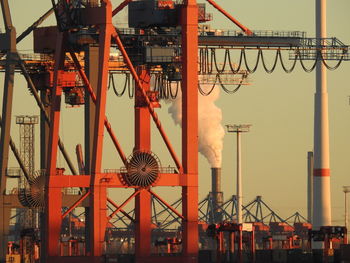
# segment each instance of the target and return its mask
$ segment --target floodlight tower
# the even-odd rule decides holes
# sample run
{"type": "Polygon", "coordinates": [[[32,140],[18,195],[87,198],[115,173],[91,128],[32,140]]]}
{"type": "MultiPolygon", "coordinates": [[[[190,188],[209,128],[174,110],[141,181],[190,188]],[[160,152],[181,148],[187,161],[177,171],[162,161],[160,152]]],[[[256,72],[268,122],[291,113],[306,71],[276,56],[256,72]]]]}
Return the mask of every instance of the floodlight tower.
{"type": "Polygon", "coordinates": [[[329,132],[328,109],[327,76],[326,68],[322,61],[320,58],[324,52],[323,47],[327,44],[323,42],[326,37],[326,0],[316,0],[316,31],[318,54],[318,59],[316,66],[316,82],[314,128],[314,175],[313,210],[313,214],[312,219],[313,229],[317,230],[322,226],[327,226],[331,225],[331,207],[330,184],[329,146],[329,132]]]}
{"type": "Polygon", "coordinates": [[[236,193],[237,197],[237,221],[238,225],[243,223],[242,212],[242,184],[241,163],[241,143],[240,134],[243,132],[249,132],[251,125],[249,124],[243,124],[239,125],[226,125],[227,129],[228,132],[232,132],[237,134],[237,183],[236,187],[237,187],[236,193]]]}

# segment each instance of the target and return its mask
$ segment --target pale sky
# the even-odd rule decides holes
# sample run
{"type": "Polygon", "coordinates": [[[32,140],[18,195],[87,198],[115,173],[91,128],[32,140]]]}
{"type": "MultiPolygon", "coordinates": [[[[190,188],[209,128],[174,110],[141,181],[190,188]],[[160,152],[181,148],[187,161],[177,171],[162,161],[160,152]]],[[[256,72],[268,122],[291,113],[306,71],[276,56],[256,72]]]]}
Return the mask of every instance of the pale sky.
{"type": "MultiPolygon", "coordinates": [[[[298,210],[306,217],[307,152],[313,149],[313,100],[315,89],[315,73],[305,73],[298,64],[294,72],[286,75],[279,65],[274,73],[268,75],[262,68],[250,76],[251,85],[242,87],[234,96],[221,92],[217,105],[222,109],[223,119],[222,125],[246,123],[252,124],[251,132],[243,135],[242,140],[243,168],[242,166],[244,204],[260,195],[279,214],[285,218],[298,210]]],[[[349,84],[350,62],[343,62],[339,69],[332,72],[328,71],[331,179],[333,224],[343,224],[344,212],[344,196],[341,186],[350,184],[348,172],[350,151],[349,133],[350,127],[349,84]]],[[[243,24],[252,30],[305,31],[308,37],[315,37],[315,29],[314,1],[296,0],[218,0],[216,1],[243,24]]],[[[127,155],[131,153],[133,139],[130,135],[133,125],[132,102],[125,96],[119,99],[110,91],[108,99],[107,115],[127,155]]],[[[348,13],[350,6],[350,0],[328,0],[327,32],[329,37],[336,37],[346,44],[350,44],[350,36],[349,32],[350,20],[348,13]]],[[[19,34],[50,8],[51,0],[11,0],[10,3],[13,21],[19,34]]],[[[81,109],[66,108],[63,104],[61,136],[74,161],[74,148],[77,143],[83,143],[82,129],[83,117],[81,109]]],[[[235,154],[236,140],[232,134],[226,134],[224,140],[222,189],[223,188],[225,200],[235,193],[235,154]]],[[[13,115],[39,114],[34,105],[34,99],[29,96],[22,76],[18,75],[15,82],[16,86],[13,115]]],[[[168,113],[169,104],[162,102],[162,108],[157,111],[168,134],[180,156],[180,128],[174,124],[168,113]]],[[[204,157],[200,156],[199,179],[199,199],[203,199],[210,189],[210,166],[204,157]]],[[[110,147],[109,139],[106,139],[104,168],[119,168],[121,165],[114,149],[110,147]]],[[[208,7],[214,18],[212,28],[235,30],[238,28],[217,12],[208,7]]],[[[163,156],[165,149],[153,124],[153,151],[159,156],[163,156]]],[[[19,50],[23,53],[32,53],[31,37],[19,45],[19,50]]],[[[18,139],[18,128],[13,120],[12,137],[18,139]]],[[[166,155],[161,160],[163,166],[173,165],[166,155]]],[[[54,21],[52,16],[44,25],[52,25],[54,21]]],[[[121,22],[126,17],[124,12],[116,21],[121,22]]],[[[250,61],[254,61],[255,51],[249,57],[250,61]]],[[[64,160],[60,157],[58,163],[64,166],[64,160]]],[[[111,1],[115,7],[121,1],[111,1]]],[[[1,83],[3,83],[3,74],[0,74],[1,83]]],[[[10,166],[16,166],[12,159],[10,166]]],[[[0,28],[4,28],[1,18],[0,28]]],[[[178,195],[169,199],[177,199],[178,195]]]]}

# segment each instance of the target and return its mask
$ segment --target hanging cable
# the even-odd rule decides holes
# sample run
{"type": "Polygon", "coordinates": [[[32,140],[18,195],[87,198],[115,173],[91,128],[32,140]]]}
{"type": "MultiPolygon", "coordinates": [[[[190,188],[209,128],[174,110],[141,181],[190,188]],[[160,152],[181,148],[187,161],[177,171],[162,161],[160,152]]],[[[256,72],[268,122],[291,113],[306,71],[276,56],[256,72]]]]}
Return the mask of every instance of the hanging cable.
{"type": "Polygon", "coordinates": [[[128,95],[131,100],[134,96],[135,90],[135,83],[136,82],[132,81],[132,85],[129,85],[128,90],[128,95]]]}
{"type": "Polygon", "coordinates": [[[237,87],[232,90],[227,89],[225,85],[222,83],[220,75],[217,75],[218,79],[219,82],[221,87],[225,92],[229,94],[233,94],[237,92],[240,88],[244,80],[244,78],[241,79],[239,85],[238,83],[237,87]]]}
{"type": "Polygon", "coordinates": [[[204,51],[203,55],[204,59],[203,64],[204,62],[204,73],[208,73],[210,70],[209,52],[209,50],[207,47],[204,51]]]}
{"type": "Polygon", "coordinates": [[[276,53],[273,65],[271,69],[269,69],[267,68],[263,54],[263,52],[261,52],[261,58],[263,66],[266,72],[269,74],[273,73],[274,69],[275,70],[278,60],[278,51],[276,51],[276,53]]]}
{"type": "Polygon", "coordinates": [[[283,61],[282,54],[281,55],[281,51],[282,50],[278,49],[278,52],[280,60],[281,65],[283,69],[286,73],[291,73],[294,69],[296,65],[297,61],[297,55],[295,55],[292,66],[288,69],[286,67],[283,61]]]}
{"type": "MultiPolygon", "coordinates": [[[[212,48],[211,51],[211,60],[213,64],[214,62],[215,68],[217,73],[221,73],[224,72],[225,68],[225,64],[224,63],[221,69],[219,69],[216,58],[216,52],[214,48],[212,48]]],[[[212,72],[213,71],[209,72],[212,73],[212,72]]],[[[226,55],[225,58],[226,60],[226,55]]]]}
{"type": "Polygon", "coordinates": [[[161,84],[161,76],[160,74],[156,74],[154,77],[155,80],[154,81],[153,91],[158,93],[158,100],[159,98],[159,88],[161,84]]]}
{"type": "Polygon", "coordinates": [[[315,68],[318,60],[318,53],[317,55],[314,63],[311,68],[308,69],[305,65],[304,66],[303,60],[301,56],[299,48],[297,50],[297,55],[299,58],[300,63],[304,71],[308,73],[312,72],[315,68]]]}
{"type": "Polygon", "coordinates": [[[201,95],[203,96],[207,96],[211,94],[216,85],[216,80],[215,82],[212,86],[208,92],[206,92],[202,89],[200,84],[198,82],[198,89],[201,95]]]}
{"type": "Polygon", "coordinates": [[[260,58],[261,55],[262,57],[262,51],[259,47],[258,55],[257,56],[256,63],[253,69],[250,68],[248,64],[246,56],[245,49],[241,49],[243,50],[240,52],[244,53],[241,55],[243,56],[246,69],[250,74],[254,73],[257,69],[259,64],[260,58]]]}
{"type": "Polygon", "coordinates": [[[239,61],[239,63],[236,69],[235,69],[231,60],[231,52],[230,54],[229,50],[227,50],[228,52],[228,60],[230,68],[233,74],[235,74],[239,72],[240,71],[243,59],[243,56],[242,49],[241,49],[239,61]]]}
{"type": "Polygon", "coordinates": [[[203,49],[201,49],[203,48],[199,49],[199,73],[200,75],[203,71],[203,49]]]}
{"type": "Polygon", "coordinates": [[[163,99],[168,99],[169,97],[169,91],[166,86],[167,85],[162,85],[161,88],[161,94],[163,99]]]}
{"type": "Polygon", "coordinates": [[[337,69],[340,66],[344,59],[345,55],[347,52],[344,50],[342,54],[340,59],[338,61],[336,65],[332,67],[327,64],[325,60],[326,60],[323,56],[322,52],[320,52],[320,58],[322,61],[322,62],[327,69],[332,71],[337,69]]]}
{"type": "Polygon", "coordinates": [[[114,92],[117,97],[122,97],[124,94],[128,85],[129,85],[129,80],[128,75],[130,74],[126,73],[125,75],[125,79],[124,86],[121,92],[118,92],[114,81],[114,75],[112,72],[109,76],[109,81],[108,88],[109,90],[112,85],[112,87],[114,92]]]}
{"type": "Polygon", "coordinates": [[[170,87],[170,95],[171,99],[175,99],[177,96],[180,84],[180,82],[178,81],[176,81],[176,89],[175,93],[173,93],[172,88],[171,82],[167,81],[166,84],[167,85],[170,87]]]}

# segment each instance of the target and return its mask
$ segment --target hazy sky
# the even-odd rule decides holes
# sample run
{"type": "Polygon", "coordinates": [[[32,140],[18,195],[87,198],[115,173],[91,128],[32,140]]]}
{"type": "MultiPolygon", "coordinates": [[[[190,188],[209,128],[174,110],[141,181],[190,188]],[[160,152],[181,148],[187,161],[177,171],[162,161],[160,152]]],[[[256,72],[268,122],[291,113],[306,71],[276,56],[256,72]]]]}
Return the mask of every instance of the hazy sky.
{"type": "MultiPolygon", "coordinates": [[[[261,194],[264,200],[284,218],[297,211],[306,216],[307,151],[313,150],[313,104],[315,88],[315,73],[304,73],[299,64],[291,75],[284,73],[279,66],[273,74],[267,74],[262,68],[250,76],[251,85],[242,87],[238,93],[230,96],[222,91],[216,104],[222,109],[223,125],[246,123],[252,124],[251,132],[242,136],[243,169],[242,167],[244,204],[261,194]]],[[[350,127],[349,84],[350,62],[344,62],[339,69],[328,74],[330,132],[330,150],[333,224],[343,224],[344,212],[342,185],[350,185],[348,172],[350,151],[349,133],[350,127]]],[[[242,23],[253,30],[295,30],[307,32],[307,37],[315,37],[315,29],[314,1],[292,0],[218,0],[217,2],[242,23]]],[[[118,98],[110,91],[108,99],[108,116],[127,155],[131,154],[133,139],[130,135],[133,125],[133,102],[126,97],[118,98]]],[[[344,44],[350,44],[350,36],[349,32],[350,20],[348,13],[350,6],[350,0],[328,0],[328,36],[339,38],[344,44]]],[[[11,0],[10,4],[14,23],[19,34],[50,7],[51,0],[11,0]]],[[[63,105],[61,136],[74,159],[74,148],[77,143],[83,143],[82,131],[83,117],[81,109],[68,108],[63,105]]],[[[235,193],[235,154],[236,140],[232,134],[226,134],[224,140],[222,188],[226,199],[235,193]]],[[[12,115],[39,114],[34,105],[34,99],[29,96],[23,78],[19,75],[16,79],[15,102],[12,115]]],[[[169,104],[163,103],[158,111],[165,128],[180,156],[180,127],[175,126],[168,113],[169,104]]],[[[206,159],[200,156],[199,178],[200,188],[200,199],[204,198],[210,188],[210,167],[206,159]]],[[[121,164],[114,149],[110,147],[109,139],[106,139],[104,168],[119,168],[121,164]]],[[[209,7],[214,17],[212,28],[235,30],[238,29],[220,14],[209,7]]],[[[161,157],[165,149],[153,124],[153,151],[161,157]]],[[[18,47],[24,53],[32,53],[32,41],[30,37],[18,47]]],[[[12,133],[13,138],[18,138],[18,128],[13,120],[12,133]]],[[[161,159],[163,166],[173,165],[167,155],[161,159]]],[[[122,24],[127,14],[121,13],[115,21],[122,24]]],[[[253,51],[249,57],[252,62],[256,55],[253,51]]],[[[52,17],[45,25],[54,24],[52,17]]],[[[59,165],[64,165],[63,159],[59,157],[59,165]]],[[[117,5],[120,1],[112,1],[113,5],[117,5]]],[[[1,83],[3,83],[3,74],[0,74],[1,83]]],[[[11,160],[11,166],[17,165],[11,160]]],[[[4,27],[1,19],[0,28],[4,27]]]]}

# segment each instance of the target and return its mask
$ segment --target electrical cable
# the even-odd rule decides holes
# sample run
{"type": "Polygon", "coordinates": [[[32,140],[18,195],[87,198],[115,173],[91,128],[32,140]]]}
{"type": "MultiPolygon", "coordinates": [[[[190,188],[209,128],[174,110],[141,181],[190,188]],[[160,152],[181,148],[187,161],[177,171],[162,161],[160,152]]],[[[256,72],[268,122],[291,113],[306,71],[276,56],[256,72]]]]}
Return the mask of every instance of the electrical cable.
{"type": "Polygon", "coordinates": [[[217,75],[221,88],[228,94],[233,94],[237,92],[240,88],[243,82],[244,78],[242,78],[239,84],[232,90],[227,89],[225,85],[222,83],[220,75],[217,75]]]}
{"type": "MultiPolygon", "coordinates": [[[[289,73],[293,72],[296,66],[298,59],[303,70],[308,73],[312,72],[315,68],[320,59],[328,70],[334,70],[338,68],[344,60],[346,54],[345,50],[341,55],[341,57],[334,66],[330,66],[326,61],[321,52],[317,53],[315,61],[310,68],[306,66],[302,57],[301,50],[297,48],[294,56],[293,61],[289,68],[287,67],[282,55],[281,48],[277,49],[272,66],[268,68],[262,48],[258,48],[255,65],[252,67],[249,65],[246,52],[243,47],[240,51],[240,56],[238,65],[232,62],[232,55],[229,49],[225,49],[225,52],[222,66],[219,66],[217,62],[216,48],[210,48],[210,59],[209,56],[209,47],[199,49],[199,74],[202,75],[215,73],[215,81],[209,91],[204,91],[199,83],[198,86],[199,93],[204,96],[210,95],[216,85],[220,85],[221,87],[226,93],[231,94],[236,93],[242,85],[245,78],[244,76],[233,90],[227,88],[222,82],[220,74],[226,72],[227,64],[232,74],[238,74],[241,70],[243,60],[244,62],[245,70],[250,74],[254,73],[258,69],[261,58],[262,65],[265,71],[269,74],[274,72],[279,61],[284,72],[289,73]]],[[[155,77],[154,91],[158,92],[158,99],[175,99],[177,96],[179,88],[179,81],[176,81],[176,89],[174,90],[173,81],[169,81],[162,73],[158,73],[155,77]]],[[[112,85],[115,94],[120,98],[125,92],[128,85],[128,90],[129,98],[134,98],[134,84],[130,87],[130,78],[129,74],[126,74],[126,78],[122,92],[118,92],[115,86],[113,75],[110,76],[108,89],[112,85]]]]}
{"type": "Polygon", "coordinates": [[[271,69],[269,69],[267,68],[263,54],[262,50],[261,52],[261,56],[262,64],[266,72],[266,73],[270,74],[273,73],[276,67],[278,60],[278,50],[276,53],[273,65],[271,69]]]}
{"type": "Polygon", "coordinates": [[[125,74],[125,79],[124,86],[121,92],[118,92],[115,85],[114,79],[114,75],[112,72],[109,76],[108,90],[112,86],[114,92],[117,97],[122,97],[124,94],[126,90],[127,85],[129,82],[127,75],[129,74],[125,74]]]}
{"type": "Polygon", "coordinates": [[[293,64],[288,70],[286,67],[283,61],[282,54],[281,55],[281,51],[282,50],[278,49],[279,56],[281,65],[283,69],[286,73],[291,73],[294,69],[296,65],[297,61],[297,55],[295,55],[293,64]]]}
{"type": "Polygon", "coordinates": [[[244,58],[244,61],[246,69],[250,75],[251,74],[254,73],[257,69],[259,64],[260,58],[262,55],[262,51],[259,47],[258,55],[257,56],[256,63],[253,69],[250,68],[248,64],[246,54],[245,49],[243,49],[241,50],[243,58],[244,58]]]}
{"type": "Polygon", "coordinates": [[[170,87],[170,95],[171,99],[175,99],[177,96],[179,88],[180,82],[178,81],[176,81],[176,90],[175,94],[173,94],[172,89],[172,87],[171,82],[167,81],[166,84],[167,85],[170,87]]]}
{"type": "Polygon", "coordinates": [[[340,59],[338,61],[336,65],[332,67],[327,64],[325,60],[326,60],[323,56],[322,52],[320,52],[320,55],[322,62],[327,69],[333,71],[335,70],[340,66],[344,59],[345,55],[347,52],[344,50],[342,54],[340,59]]]}
{"type": "Polygon", "coordinates": [[[200,84],[198,82],[198,89],[201,95],[203,96],[207,96],[211,94],[216,85],[216,81],[212,86],[208,92],[206,92],[202,89],[200,84]]]}
{"type": "Polygon", "coordinates": [[[298,47],[297,51],[297,55],[299,58],[300,63],[302,67],[305,72],[310,73],[314,70],[318,61],[318,54],[317,56],[314,63],[311,68],[308,68],[304,65],[303,60],[301,57],[301,55],[298,47]]]}
{"type": "Polygon", "coordinates": [[[240,71],[243,59],[243,56],[242,49],[240,53],[239,63],[236,70],[235,68],[234,70],[234,66],[232,66],[233,62],[232,64],[231,57],[231,53],[227,50],[229,54],[228,59],[229,64],[230,68],[233,73],[234,74],[238,73],[240,71]]]}
{"type": "Polygon", "coordinates": [[[132,85],[129,85],[128,88],[128,95],[131,100],[134,96],[135,92],[135,83],[133,80],[132,85]]]}

